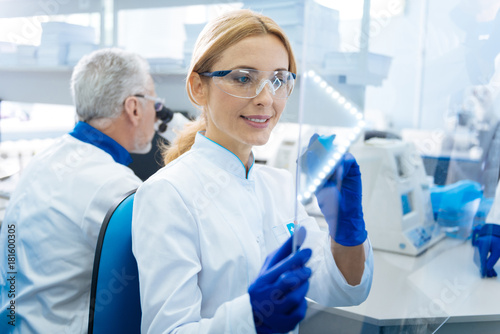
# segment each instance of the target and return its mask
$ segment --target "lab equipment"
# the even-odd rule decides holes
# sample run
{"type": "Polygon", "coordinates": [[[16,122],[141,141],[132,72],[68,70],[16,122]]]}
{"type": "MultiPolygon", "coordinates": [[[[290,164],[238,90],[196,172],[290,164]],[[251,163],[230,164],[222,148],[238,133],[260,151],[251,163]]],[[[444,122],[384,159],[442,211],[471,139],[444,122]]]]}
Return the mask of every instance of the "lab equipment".
{"type": "MultiPolygon", "coordinates": [[[[156,131],[161,134],[165,133],[163,137],[170,141],[175,137],[175,133],[166,133],[168,127],[167,124],[171,122],[176,114],[170,109],[165,106],[165,100],[162,98],[146,95],[139,94],[135,94],[134,96],[146,99],[155,102],[154,106],[156,113],[156,117],[157,121],[155,125],[156,131]]],[[[175,130],[179,130],[183,125],[189,121],[189,120],[179,113],[177,113],[176,120],[172,125],[175,130]]]]}
{"type": "MultiPolygon", "coordinates": [[[[355,246],[363,243],[367,237],[361,204],[362,196],[361,176],[358,165],[352,154],[346,153],[334,171],[326,177],[326,181],[319,185],[315,193],[320,208],[328,225],[330,236],[338,243],[345,246],[355,246]]],[[[304,171],[314,176],[318,174],[318,168],[325,159],[324,157],[330,155],[335,149],[333,143],[335,135],[325,136],[320,136],[316,134],[311,137],[308,148],[301,159],[304,171]]]]}
{"type": "Polygon", "coordinates": [[[156,132],[152,141],[152,147],[150,151],[144,154],[134,153],[131,154],[133,161],[129,166],[140,179],[144,181],[157,171],[164,166],[161,156],[162,148],[170,143],[175,139],[177,132],[181,130],[185,124],[189,122],[188,116],[187,112],[181,111],[173,111],[163,105],[163,100],[161,99],[156,100],[155,96],[156,104],[155,102],[156,116],[155,128],[156,132]]]}
{"type": "MultiPolygon", "coordinates": [[[[309,287],[309,280],[312,270],[304,265],[311,258],[312,250],[307,248],[296,252],[290,257],[292,253],[293,236],[290,236],[282,246],[267,256],[258,276],[248,289],[256,329],[258,334],[268,334],[278,332],[282,333],[292,331],[305,316],[307,305],[305,297],[309,287]]],[[[304,227],[296,231],[299,247],[304,240],[306,233],[304,227]]]]}
{"type": "Polygon", "coordinates": [[[362,201],[367,230],[374,249],[378,249],[416,256],[443,238],[444,234],[433,218],[430,201],[430,182],[424,171],[422,159],[412,144],[401,140],[378,138],[373,138],[351,147],[351,152],[356,158],[360,167],[363,188],[362,195],[362,201]]]}
{"type": "Polygon", "coordinates": [[[256,162],[278,168],[288,169],[295,176],[297,166],[296,164],[297,160],[299,124],[295,123],[291,123],[279,122],[271,134],[269,141],[265,145],[253,147],[253,153],[256,162]]]}
{"type": "Polygon", "coordinates": [[[480,259],[480,271],[482,277],[496,277],[497,275],[494,266],[500,257],[500,225],[496,224],[485,224],[474,229],[472,244],[478,248],[480,259]]]}
{"type": "Polygon", "coordinates": [[[162,137],[166,139],[170,142],[173,141],[177,134],[176,132],[181,130],[190,120],[183,115],[182,113],[178,112],[174,112],[168,108],[164,106],[156,112],[157,121],[155,124],[155,128],[158,134],[162,137]]]}
{"type": "Polygon", "coordinates": [[[172,120],[174,114],[173,113],[170,109],[162,105],[162,106],[156,113],[156,118],[161,121],[158,126],[158,131],[161,132],[165,132],[167,128],[167,124],[172,120]]]}
{"type": "Polygon", "coordinates": [[[498,135],[500,129],[498,118],[495,112],[496,105],[494,88],[490,85],[468,86],[459,94],[451,100],[451,106],[447,119],[446,126],[439,154],[440,158],[448,157],[446,183],[450,184],[460,180],[467,179],[478,182],[483,185],[483,189],[485,197],[493,197],[498,179],[498,174],[500,166],[500,160],[497,154],[500,142],[498,135]]]}

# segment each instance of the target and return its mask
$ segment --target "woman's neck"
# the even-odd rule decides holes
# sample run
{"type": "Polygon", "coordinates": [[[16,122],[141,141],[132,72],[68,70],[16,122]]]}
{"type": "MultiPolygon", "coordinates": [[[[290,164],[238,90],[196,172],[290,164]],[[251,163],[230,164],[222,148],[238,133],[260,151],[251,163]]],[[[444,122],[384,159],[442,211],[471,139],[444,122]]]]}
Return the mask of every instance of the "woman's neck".
{"type": "Polygon", "coordinates": [[[250,159],[250,155],[252,151],[252,146],[245,144],[232,142],[228,140],[224,140],[215,136],[206,133],[205,131],[204,135],[209,139],[223,147],[231,152],[236,156],[237,156],[245,168],[246,170],[246,174],[248,174],[249,168],[250,159]]]}

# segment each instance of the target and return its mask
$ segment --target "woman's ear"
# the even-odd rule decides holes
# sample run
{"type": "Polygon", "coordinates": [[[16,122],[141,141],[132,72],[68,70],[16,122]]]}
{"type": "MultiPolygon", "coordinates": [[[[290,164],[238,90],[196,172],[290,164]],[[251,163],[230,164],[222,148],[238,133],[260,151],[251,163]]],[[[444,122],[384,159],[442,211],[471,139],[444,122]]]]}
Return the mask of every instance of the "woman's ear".
{"type": "Polygon", "coordinates": [[[194,72],[190,75],[189,80],[189,84],[191,91],[193,97],[200,106],[201,106],[205,105],[207,101],[208,89],[206,82],[204,81],[198,73],[194,72]]]}
{"type": "Polygon", "coordinates": [[[141,115],[141,110],[139,110],[139,102],[137,98],[133,96],[130,96],[125,100],[124,105],[124,113],[127,118],[134,126],[138,126],[141,115]]]}

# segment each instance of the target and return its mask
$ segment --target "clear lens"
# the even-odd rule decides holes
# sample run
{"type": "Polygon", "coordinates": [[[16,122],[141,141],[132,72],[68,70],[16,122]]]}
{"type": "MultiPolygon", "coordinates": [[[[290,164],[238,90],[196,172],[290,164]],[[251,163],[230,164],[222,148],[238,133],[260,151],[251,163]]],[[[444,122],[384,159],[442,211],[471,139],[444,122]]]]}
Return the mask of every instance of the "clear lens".
{"type": "Polygon", "coordinates": [[[146,95],[136,94],[135,97],[138,97],[143,98],[147,100],[155,102],[154,103],[154,105],[155,111],[159,111],[163,109],[164,104],[164,100],[162,98],[146,95]]]}
{"type": "Polygon", "coordinates": [[[163,108],[163,104],[160,102],[156,102],[154,106],[155,107],[155,111],[159,111],[163,108]]]}
{"type": "Polygon", "coordinates": [[[294,84],[294,79],[292,74],[287,71],[262,71],[250,69],[236,69],[224,76],[214,76],[213,79],[214,83],[222,90],[232,96],[244,98],[253,98],[260,94],[263,89],[267,87],[275,98],[286,99],[292,92],[294,84]]]}

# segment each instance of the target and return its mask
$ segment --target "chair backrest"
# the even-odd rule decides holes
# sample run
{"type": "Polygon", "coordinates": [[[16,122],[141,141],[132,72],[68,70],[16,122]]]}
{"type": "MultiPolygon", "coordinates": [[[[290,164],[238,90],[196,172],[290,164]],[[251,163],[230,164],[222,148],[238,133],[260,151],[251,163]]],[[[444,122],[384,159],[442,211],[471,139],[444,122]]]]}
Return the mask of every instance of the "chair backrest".
{"type": "Polygon", "coordinates": [[[135,189],[127,194],[108,211],[101,228],[97,243],[92,276],[88,334],[113,333],[140,333],[141,315],[138,272],[137,263],[132,253],[131,227],[133,202],[135,194],[135,189]]]}

